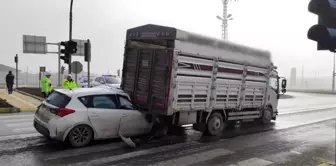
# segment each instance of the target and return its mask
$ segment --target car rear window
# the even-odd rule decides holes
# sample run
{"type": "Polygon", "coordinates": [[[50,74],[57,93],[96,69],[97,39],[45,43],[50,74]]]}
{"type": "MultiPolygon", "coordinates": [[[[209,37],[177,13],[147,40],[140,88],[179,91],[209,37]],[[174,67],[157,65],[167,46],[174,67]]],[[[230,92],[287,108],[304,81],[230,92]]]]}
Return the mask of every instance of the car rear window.
{"type": "Polygon", "coordinates": [[[56,91],[55,91],[51,94],[50,94],[46,100],[46,102],[57,107],[62,108],[66,107],[66,105],[70,102],[71,98],[68,96],[64,94],[60,93],[56,91]]]}

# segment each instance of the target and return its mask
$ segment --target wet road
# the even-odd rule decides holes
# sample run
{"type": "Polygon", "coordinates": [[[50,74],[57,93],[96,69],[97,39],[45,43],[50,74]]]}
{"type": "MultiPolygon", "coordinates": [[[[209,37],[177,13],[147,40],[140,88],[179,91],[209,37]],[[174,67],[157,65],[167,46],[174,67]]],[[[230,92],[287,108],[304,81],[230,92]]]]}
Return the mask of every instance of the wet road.
{"type": "Polygon", "coordinates": [[[11,166],[30,165],[34,166],[43,165],[221,165],[238,166],[289,165],[317,165],[324,162],[335,161],[335,129],[336,109],[332,109],[335,97],[324,95],[318,97],[304,94],[294,94],[296,98],[285,98],[280,100],[280,114],[276,122],[268,126],[261,126],[257,124],[247,123],[235,129],[227,129],[221,137],[204,137],[198,132],[193,130],[189,127],[177,129],[167,137],[147,143],[138,144],[136,149],[128,148],[124,143],[119,140],[96,141],[91,146],[78,149],[72,149],[61,143],[47,141],[43,137],[39,136],[8,140],[4,137],[0,138],[0,166],[11,166]],[[305,105],[297,105],[305,100],[305,105]]]}
{"type": "MultiPolygon", "coordinates": [[[[295,113],[305,111],[314,111],[323,109],[336,108],[336,95],[311,94],[305,93],[288,93],[279,100],[279,104],[278,108],[279,114],[284,114],[295,113]]],[[[9,136],[18,135],[25,135],[29,136],[34,135],[38,135],[32,124],[33,118],[33,113],[20,113],[18,114],[0,114],[0,140],[5,139],[9,136]]]]}

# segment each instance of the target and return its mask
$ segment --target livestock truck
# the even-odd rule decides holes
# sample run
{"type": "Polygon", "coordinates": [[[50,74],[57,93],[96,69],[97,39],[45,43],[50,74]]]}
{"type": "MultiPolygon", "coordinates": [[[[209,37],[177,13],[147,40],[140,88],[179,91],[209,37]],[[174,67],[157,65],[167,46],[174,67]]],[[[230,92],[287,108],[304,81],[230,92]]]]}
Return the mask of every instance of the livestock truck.
{"type": "Polygon", "coordinates": [[[286,79],[279,85],[279,77],[275,67],[272,62],[270,52],[200,35],[170,27],[148,24],[127,30],[125,46],[121,88],[128,93],[135,104],[144,112],[159,117],[160,121],[167,125],[179,126],[193,123],[194,129],[213,135],[219,135],[225,126],[233,124],[238,121],[257,120],[265,124],[270,123],[272,119],[276,121],[280,85],[284,90],[286,86],[286,79]]]}

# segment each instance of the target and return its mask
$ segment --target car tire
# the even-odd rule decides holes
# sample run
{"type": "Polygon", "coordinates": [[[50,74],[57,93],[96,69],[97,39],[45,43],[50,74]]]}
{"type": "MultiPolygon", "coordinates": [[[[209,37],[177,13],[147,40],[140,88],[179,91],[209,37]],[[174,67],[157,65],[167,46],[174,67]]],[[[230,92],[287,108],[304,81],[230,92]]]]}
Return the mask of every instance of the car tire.
{"type": "Polygon", "coordinates": [[[68,135],[68,141],[72,147],[79,148],[79,147],[83,147],[87,145],[92,141],[93,137],[93,132],[92,128],[86,125],[78,125],[71,130],[68,135]]]}
{"type": "Polygon", "coordinates": [[[272,110],[270,107],[268,107],[262,111],[262,115],[260,119],[261,124],[266,125],[271,123],[273,111],[272,110]]]}
{"type": "Polygon", "coordinates": [[[221,114],[217,112],[213,113],[212,113],[209,118],[207,122],[206,129],[206,134],[208,135],[215,136],[219,136],[223,130],[225,125],[224,124],[223,118],[221,114]]]}

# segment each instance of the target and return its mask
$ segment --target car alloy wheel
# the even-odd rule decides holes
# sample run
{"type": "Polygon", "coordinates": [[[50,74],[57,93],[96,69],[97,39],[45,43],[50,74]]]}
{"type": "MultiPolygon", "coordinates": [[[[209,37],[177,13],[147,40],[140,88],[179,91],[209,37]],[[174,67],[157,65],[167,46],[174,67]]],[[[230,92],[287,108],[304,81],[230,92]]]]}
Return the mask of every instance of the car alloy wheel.
{"type": "Polygon", "coordinates": [[[69,142],[73,147],[82,147],[88,145],[91,141],[93,137],[93,132],[91,128],[89,126],[85,125],[80,125],[75,127],[70,131],[68,136],[69,142]]]}

